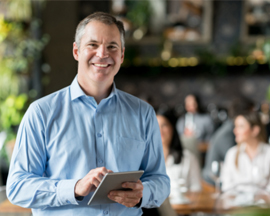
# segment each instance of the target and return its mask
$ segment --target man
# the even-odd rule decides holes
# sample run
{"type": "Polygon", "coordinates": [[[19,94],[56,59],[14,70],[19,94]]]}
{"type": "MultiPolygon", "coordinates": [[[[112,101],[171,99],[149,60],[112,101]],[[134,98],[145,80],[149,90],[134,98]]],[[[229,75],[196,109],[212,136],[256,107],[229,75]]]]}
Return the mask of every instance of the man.
{"type": "Polygon", "coordinates": [[[166,174],[159,129],[153,108],[146,103],[117,89],[113,82],[116,75],[124,58],[124,25],[109,14],[99,12],[91,15],[82,20],[77,27],[73,51],[74,58],[78,61],[78,74],[70,86],[37,101],[30,106],[23,119],[19,129],[15,148],[13,153],[7,185],[7,196],[12,203],[32,209],[33,215],[142,215],[141,207],[150,208],[160,206],[170,192],[169,178],[166,174]],[[111,191],[108,197],[118,203],[105,205],[89,206],[87,204],[94,191],[106,173],[111,172],[133,171],[135,170],[144,170],[145,172],[140,180],[135,183],[125,182],[122,186],[133,190],[129,191],[111,191]]]}

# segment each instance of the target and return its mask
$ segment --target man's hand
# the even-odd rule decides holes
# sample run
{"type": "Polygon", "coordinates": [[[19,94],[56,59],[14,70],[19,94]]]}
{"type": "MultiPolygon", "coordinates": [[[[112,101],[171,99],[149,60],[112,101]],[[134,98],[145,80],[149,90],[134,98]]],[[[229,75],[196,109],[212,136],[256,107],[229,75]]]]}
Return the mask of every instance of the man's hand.
{"type": "Polygon", "coordinates": [[[107,169],[104,167],[98,167],[100,168],[93,169],[83,178],[78,181],[75,186],[75,197],[82,196],[86,196],[97,187],[100,183],[103,177],[106,173],[112,172],[112,171],[107,169]]]}
{"type": "Polygon", "coordinates": [[[184,134],[185,136],[189,137],[194,136],[194,131],[192,129],[186,128],[185,127],[184,134]]]}
{"type": "Polygon", "coordinates": [[[123,189],[124,188],[129,188],[133,190],[128,191],[116,190],[112,191],[108,194],[108,198],[127,207],[133,207],[140,202],[141,199],[143,195],[143,185],[141,181],[139,180],[136,182],[126,182],[122,184],[123,189]]]}

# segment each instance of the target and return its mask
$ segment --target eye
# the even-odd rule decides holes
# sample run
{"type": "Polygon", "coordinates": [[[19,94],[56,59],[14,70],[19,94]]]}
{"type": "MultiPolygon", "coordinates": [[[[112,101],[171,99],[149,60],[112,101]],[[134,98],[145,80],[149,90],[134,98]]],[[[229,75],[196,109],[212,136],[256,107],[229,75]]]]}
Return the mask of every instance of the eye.
{"type": "Polygon", "coordinates": [[[89,44],[87,45],[94,48],[97,47],[97,44],[91,43],[89,44]]]}
{"type": "Polygon", "coordinates": [[[108,49],[113,50],[113,49],[117,49],[117,47],[112,45],[108,46],[108,49]]]}

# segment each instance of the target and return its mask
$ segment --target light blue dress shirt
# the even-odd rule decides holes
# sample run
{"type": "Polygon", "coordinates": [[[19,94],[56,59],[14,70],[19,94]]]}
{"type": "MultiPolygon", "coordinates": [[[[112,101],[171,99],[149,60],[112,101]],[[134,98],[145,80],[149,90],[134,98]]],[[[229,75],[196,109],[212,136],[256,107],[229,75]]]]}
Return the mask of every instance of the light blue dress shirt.
{"type": "Polygon", "coordinates": [[[154,111],[146,102],[113,87],[110,95],[97,104],[94,98],[85,94],[80,87],[76,77],[70,86],[38,100],[31,104],[20,125],[10,167],[7,183],[7,195],[9,200],[16,205],[32,209],[33,215],[81,216],[88,215],[118,216],[122,215],[126,216],[141,215],[141,208],[128,208],[118,203],[105,205],[90,206],[86,205],[93,192],[80,201],[74,198],[74,188],[77,181],[85,176],[90,170],[103,166],[115,172],[142,170],[145,171],[141,179],[144,187],[141,207],[150,208],[160,206],[170,192],[170,182],[166,173],[159,128],[154,111]]]}

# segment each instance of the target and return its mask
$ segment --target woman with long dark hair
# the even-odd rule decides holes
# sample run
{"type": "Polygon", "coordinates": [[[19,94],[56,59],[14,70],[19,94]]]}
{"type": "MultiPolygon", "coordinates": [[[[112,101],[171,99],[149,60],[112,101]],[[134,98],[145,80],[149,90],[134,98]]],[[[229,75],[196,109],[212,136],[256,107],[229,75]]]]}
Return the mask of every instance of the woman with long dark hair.
{"type": "Polygon", "coordinates": [[[179,193],[179,189],[183,183],[186,190],[193,191],[197,191],[201,190],[201,180],[199,164],[195,156],[187,150],[183,149],[177,132],[175,126],[176,118],[171,110],[166,110],[164,111],[157,111],[157,118],[160,128],[162,142],[165,160],[167,173],[170,178],[171,182],[171,192],[170,197],[175,198],[179,193]]]}

